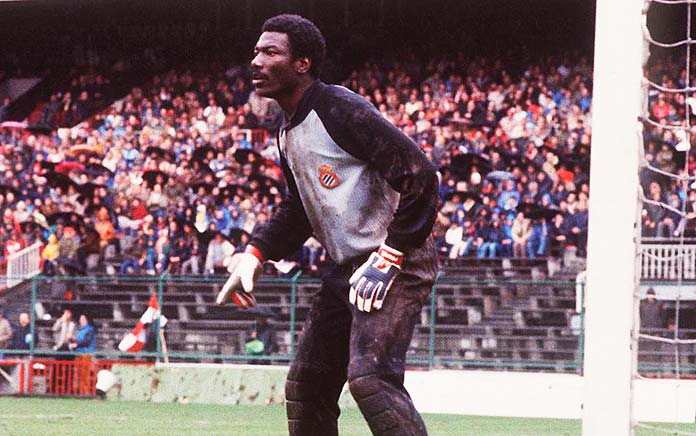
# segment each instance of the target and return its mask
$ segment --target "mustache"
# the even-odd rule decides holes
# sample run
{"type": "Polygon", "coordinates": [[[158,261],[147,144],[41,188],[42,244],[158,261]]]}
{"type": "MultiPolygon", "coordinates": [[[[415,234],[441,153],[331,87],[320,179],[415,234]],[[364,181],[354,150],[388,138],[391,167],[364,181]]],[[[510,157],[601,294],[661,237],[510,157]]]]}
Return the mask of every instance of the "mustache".
{"type": "Polygon", "coordinates": [[[261,73],[259,69],[252,69],[251,74],[251,79],[267,79],[269,78],[265,75],[261,73]]]}

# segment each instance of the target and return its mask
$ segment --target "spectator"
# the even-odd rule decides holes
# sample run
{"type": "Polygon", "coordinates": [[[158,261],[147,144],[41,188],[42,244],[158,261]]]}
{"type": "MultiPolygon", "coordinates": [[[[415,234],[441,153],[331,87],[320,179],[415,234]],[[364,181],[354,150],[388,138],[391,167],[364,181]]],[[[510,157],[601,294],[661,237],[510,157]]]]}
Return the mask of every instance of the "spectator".
{"type": "Polygon", "coordinates": [[[104,257],[110,258],[115,255],[115,249],[114,245],[116,235],[114,227],[110,219],[108,209],[105,207],[101,207],[96,214],[96,218],[95,229],[99,235],[99,245],[100,251],[104,257]],[[107,247],[110,247],[112,253],[105,253],[107,247]]]}
{"type": "Polygon", "coordinates": [[[513,244],[513,256],[518,258],[520,257],[524,257],[527,249],[527,245],[532,232],[531,223],[529,219],[525,218],[522,212],[518,212],[512,226],[511,233],[513,244]]]}
{"type": "Polygon", "coordinates": [[[490,224],[489,228],[487,230],[487,236],[482,244],[479,246],[478,253],[478,258],[486,257],[493,258],[499,253],[503,254],[503,242],[506,238],[505,232],[502,227],[499,219],[493,219],[490,224]]]}
{"type": "Polygon", "coordinates": [[[665,329],[667,326],[667,320],[665,307],[663,303],[659,302],[656,298],[656,293],[653,288],[649,288],[646,293],[646,299],[641,300],[640,307],[641,328],[650,330],[651,329],[665,329]]]}
{"type": "Polygon", "coordinates": [[[146,268],[146,273],[149,275],[155,275],[156,273],[157,258],[156,243],[154,236],[145,236],[145,244],[144,261],[146,268]]]}
{"type": "Polygon", "coordinates": [[[185,238],[181,237],[176,240],[176,242],[169,252],[169,270],[171,274],[178,274],[181,270],[182,263],[190,259],[191,257],[191,248],[188,244],[188,242],[185,238]]]}
{"type": "MultiPolygon", "coordinates": [[[[205,275],[211,275],[215,273],[215,268],[222,268],[226,265],[223,264],[230,250],[225,248],[225,244],[230,245],[229,241],[225,241],[223,233],[216,232],[212,241],[209,243],[205,263],[205,275]]],[[[234,252],[233,246],[230,252],[234,252]]]]}
{"type": "Polygon", "coordinates": [[[9,233],[9,238],[5,242],[5,246],[4,255],[6,258],[11,255],[26,247],[26,245],[18,230],[12,229],[9,233]]]}
{"type": "Polygon", "coordinates": [[[140,271],[141,267],[145,265],[146,257],[146,251],[145,236],[140,235],[137,240],[128,244],[123,251],[123,260],[119,268],[119,274],[136,273],[140,271]]]}
{"type": "Polygon", "coordinates": [[[583,257],[586,255],[588,224],[588,215],[586,203],[583,201],[579,201],[577,205],[577,209],[576,213],[572,214],[569,219],[569,223],[570,231],[568,237],[569,242],[577,247],[577,255],[583,257]]]}
{"type": "Polygon", "coordinates": [[[79,239],[73,227],[69,226],[63,227],[63,233],[58,242],[58,257],[59,269],[63,275],[68,272],[68,268],[74,268],[78,267],[78,263],[77,254],[79,246],[79,239]]]}
{"type": "Polygon", "coordinates": [[[303,245],[302,250],[303,263],[311,272],[316,273],[319,268],[319,263],[324,261],[325,251],[319,242],[313,237],[308,238],[303,245]]]}
{"type": "Polygon", "coordinates": [[[551,255],[559,257],[563,254],[567,242],[568,230],[563,214],[557,213],[554,217],[549,229],[548,238],[550,242],[550,247],[551,255]]]}
{"type": "MultiPolygon", "coordinates": [[[[640,319],[641,333],[653,336],[665,336],[667,325],[667,317],[664,304],[660,302],[656,299],[656,294],[653,288],[649,288],[646,293],[646,298],[642,299],[640,303],[640,319]]],[[[646,361],[657,363],[661,363],[662,359],[660,355],[662,348],[662,344],[654,340],[642,339],[639,344],[639,349],[645,357],[646,361]]]]}
{"type": "MultiPolygon", "coordinates": [[[[12,342],[13,335],[13,331],[11,326],[9,322],[6,318],[2,310],[0,310],[0,350],[7,349],[11,346],[12,342]]],[[[0,359],[4,356],[1,352],[0,354],[0,359]]]]}
{"type": "Polygon", "coordinates": [[[1,123],[6,120],[11,102],[11,98],[7,96],[6,96],[2,99],[2,103],[0,103],[0,123],[1,123]]]}
{"type": "Polygon", "coordinates": [[[267,322],[265,318],[257,318],[253,328],[248,333],[245,345],[245,350],[247,355],[256,356],[269,355],[273,354],[277,351],[277,347],[274,330],[271,325],[267,322]]]}
{"type": "Polygon", "coordinates": [[[93,273],[98,268],[101,254],[99,233],[92,229],[86,229],[79,240],[80,243],[77,252],[77,262],[76,266],[79,272],[93,273]]]}
{"type": "Polygon", "coordinates": [[[529,258],[534,258],[537,256],[541,256],[545,255],[548,235],[547,224],[545,218],[537,218],[532,221],[532,231],[527,246],[527,251],[529,258]]]}
{"type": "Polygon", "coordinates": [[[56,320],[52,327],[54,342],[53,349],[57,351],[69,351],[69,344],[74,340],[76,331],[76,326],[73,320],[73,314],[71,309],[65,308],[60,318],[56,320]]]}
{"type": "Polygon", "coordinates": [[[91,323],[91,319],[84,313],[79,316],[79,325],[74,340],[69,343],[69,348],[77,354],[75,358],[76,375],[78,386],[78,393],[81,395],[91,395],[91,380],[93,379],[90,374],[92,370],[92,356],[96,349],[96,343],[97,337],[95,328],[91,323]]]}
{"type": "Polygon", "coordinates": [[[503,231],[504,235],[501,245],[502,255],[505,257],[513,257],[513,241],[512,230],[514,223],[515,215],[511,213],[506,215],[505,216],[505,220],[502,226],[503,231]]]}
{"type": "Polygon", "coordinates": [[[451,226],[447,230],[444,237],[446,243],[450,246],[448,258],[451,259],[455,259],[462,256],[465,251],[467,251],[467,245],[464,239],[463,229],[457,220],[453,220],[451,226]]]}
{"type": "Polygon", "coordinates": [[[13,349],[24,350],[29,350],[36,344],[35,338],[31,330],[29,313],[21,312],[18,319],[18,324],[13,334],[13,349]]]}
{"type": "Polygon", "coordinates": [[[47,245],[42,249],[41,255],[43,262],[43,274],[50,276],[55,275],[57,267],[57,262],[59,251],[58,241],[55,233],[51,233],[48,237],[47,245]]]}
{"type": "Polygon", "coordinates": [[[476,249],[478,259],[479,258],[483,258],[489,250],[489,245],[485,242],[489,240],[489,226],[484,218],[479,218],[476,223],[474,234],[474,245],[476,249]]]}
{"type": "Polygon", "coordinates": [[[181,274],[189,274],[198,275],[200,268],[200,260],[201,258],[200,253],[200,248],[199,243],[197,239],[193,239],[190,246],[190,255],[188,259],[182,258],[181,265],[181,274]]]}

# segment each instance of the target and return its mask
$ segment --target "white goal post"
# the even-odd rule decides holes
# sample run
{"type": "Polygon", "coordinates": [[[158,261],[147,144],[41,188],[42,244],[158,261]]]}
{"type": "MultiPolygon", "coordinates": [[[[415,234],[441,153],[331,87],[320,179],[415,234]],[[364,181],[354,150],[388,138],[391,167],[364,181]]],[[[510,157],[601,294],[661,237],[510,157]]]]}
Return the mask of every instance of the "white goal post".
{"type": "Polygon", "coordinates": [[[644,1],[639,0],[597,0],[595,41],[591,167],[586,303],[586,340],[585,345],[582,436],[628,436],[633,434],[632,387],[635,362],[631,347],[634,318],[634,294],[636,287],[637,230],[635,225],[638,211],[638,187],[639,151],[641,127],[638,118],[641,114],[643,57],[644,43],[642,31],[644,1]]]}

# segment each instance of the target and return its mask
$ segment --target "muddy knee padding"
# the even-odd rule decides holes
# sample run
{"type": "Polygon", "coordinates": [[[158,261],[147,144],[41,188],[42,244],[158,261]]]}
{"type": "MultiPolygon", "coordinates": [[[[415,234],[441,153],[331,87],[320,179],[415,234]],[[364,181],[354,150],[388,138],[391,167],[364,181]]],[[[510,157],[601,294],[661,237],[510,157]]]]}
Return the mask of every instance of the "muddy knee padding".
{"type": "Polygon", "coordinates": [[[349,388],[372,432],[376,436],[426,436],[427,432],[421,419],[414,407],[410,398],[399,386],[394,386],[385,379],[381,378],[375,374],[368,374],[352,378],[349,382],[349,388]]]}
{"type": "Polygon", "coordinates": [[[382,432],[393,428],[398,425],[398,417],[390,408],[390,402],[381,389],[382,384],[376,375],[364,375],[349,381],[349,388],[361,411],[373,431],[376,431],[375,425],[382,432]]]}
{"type": "Polygon", "coordinates": [[[342,385],[342,381],[331,384],[330,375],[308,366],[298,365],[293,365],[289,372],[285,387],[287,417],[290,436],[334,436],[338,434],[337,422],[339,411],[337,403],[338,397],[334,384],[342,385]]]}

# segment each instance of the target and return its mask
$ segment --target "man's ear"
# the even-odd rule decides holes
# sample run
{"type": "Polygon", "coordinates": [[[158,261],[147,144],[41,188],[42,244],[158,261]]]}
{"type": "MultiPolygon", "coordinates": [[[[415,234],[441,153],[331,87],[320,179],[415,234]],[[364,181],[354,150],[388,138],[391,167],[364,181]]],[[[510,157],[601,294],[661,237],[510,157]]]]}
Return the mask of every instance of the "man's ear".
{"type": "Polygon", "coordinates": [[[303,58],[297,58],[295,61],[295,67],[297,72],[301,74],[305,74],[308,73],[311,68],[312,64],[312,60],[310,58],[306,57],[301,57],[303,58]]]}

